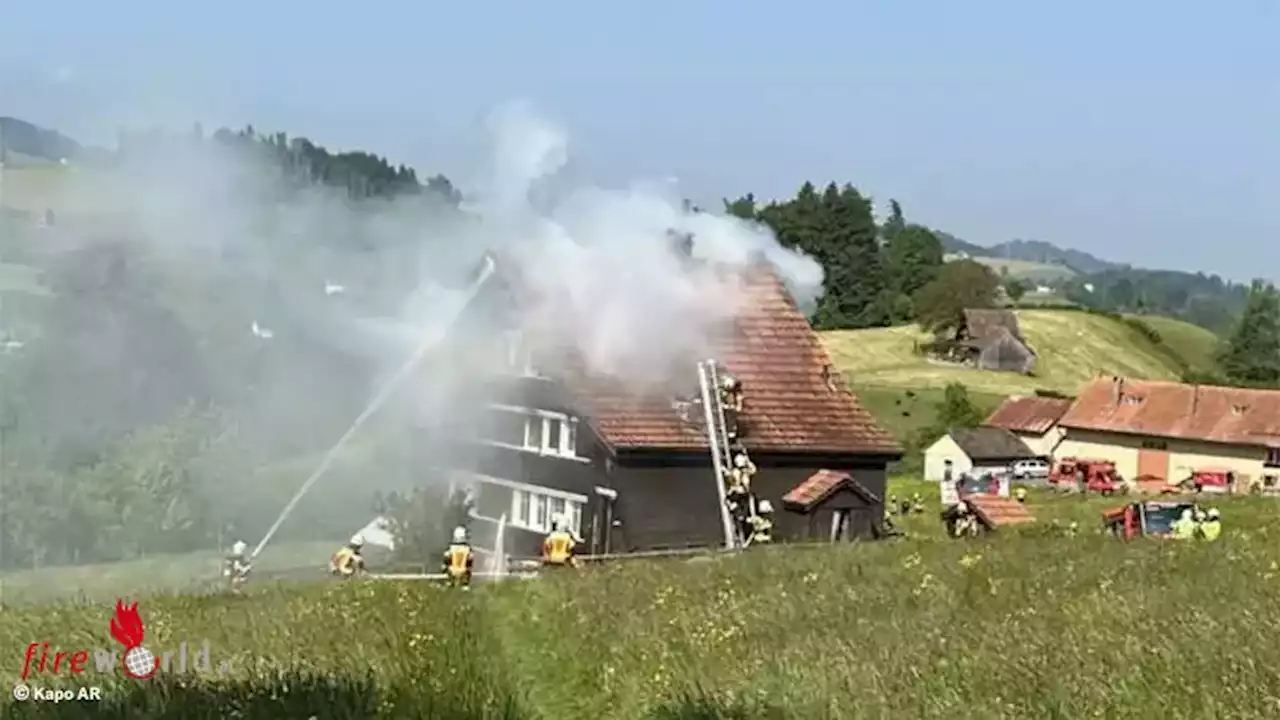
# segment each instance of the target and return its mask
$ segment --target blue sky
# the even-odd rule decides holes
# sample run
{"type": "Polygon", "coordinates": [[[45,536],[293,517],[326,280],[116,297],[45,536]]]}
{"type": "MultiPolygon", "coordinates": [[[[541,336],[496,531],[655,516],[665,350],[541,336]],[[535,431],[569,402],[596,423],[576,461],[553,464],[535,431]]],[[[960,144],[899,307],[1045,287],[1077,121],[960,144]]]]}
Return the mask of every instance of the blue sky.
{"type": "Polygon", "coordinates": [[[476,124],[488,109],[506,100],[527,99],[570,127],[577,170],[605,183],[676,175],[688,194],[704,203],[751,191],[762,197],[787,196],[805,179],[849,181],[878,199],[899,198],[910,217],[984,245],[1017,237],[1041,239],[1139,265],[1214,272],[1242,279],[1280,266],[1280,3],[1264,0],[1033,3],[994,0],[969,2],[682,2],[267,3],[77,2],[0,0],[0,110],[93,141],[109,141],[120,124],[234,124],[306,135],[330,147],[358,147],[464,181],[481,147],[476,124]]]}

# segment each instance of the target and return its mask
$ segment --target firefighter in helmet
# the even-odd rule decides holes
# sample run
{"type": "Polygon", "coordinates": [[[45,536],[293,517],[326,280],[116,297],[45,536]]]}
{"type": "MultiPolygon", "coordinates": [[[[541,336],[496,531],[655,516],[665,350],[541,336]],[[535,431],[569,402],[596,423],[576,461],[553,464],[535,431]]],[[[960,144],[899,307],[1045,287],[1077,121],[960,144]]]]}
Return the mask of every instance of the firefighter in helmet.
{"type": "Polygon", "coordinates": [[[223,575],[228,578],[231,588],[234,592],[239,592],[247,580],[251,567],[250,562],[246,555],[247,545],[242,541],[236,541],[225,560],[223,575]]]}
{"type": "Polygon", "coordinates": [[[443,560],[444,571],[448,578],[449,584],[454,587],[460,587],[465,590],[469,588],[472,579],[474,562],[474,552],[468,541],[466,528],[459,526],[453,530],[452,543],[445,552],[443,560]]]}
{"type": "Polygon", "coordinates": [[[772,534],[774,522],[773,517],[773,508],[770,500],[760,500],[757,506],[756,512],[749,520],[750,532],[746,545],[759,544],[768,544],[772,542],[772,534]]]}
{"type": "Polygon", "coordinates": [[[351,578],[364,570],[364,559],[362,553],[365,538],[360,534],[355,534],[347,544],[333,555],[330,562],[330,572],[339,578],[351,578]]]}
{"type": "Polygon", "coordinates": [[[726,433],[731,441],[736,440],[740,434],[740,417],[743,410],[743,400],[740,381],[736,377],[726,374],[721,377],[720,386],[718,390],[721,408],[724,412],[726,433]]]}
{"type": "Polygon", "coordinates": [[[542,551],[542,563],[544,567],[553,568],[561,568],[574,567],[577,563],[574,553],[576,542],[572,534],[566,528],[566,523],[562,517],[558,516],[553,519],[552,530],[544,540],[542,551]]]}

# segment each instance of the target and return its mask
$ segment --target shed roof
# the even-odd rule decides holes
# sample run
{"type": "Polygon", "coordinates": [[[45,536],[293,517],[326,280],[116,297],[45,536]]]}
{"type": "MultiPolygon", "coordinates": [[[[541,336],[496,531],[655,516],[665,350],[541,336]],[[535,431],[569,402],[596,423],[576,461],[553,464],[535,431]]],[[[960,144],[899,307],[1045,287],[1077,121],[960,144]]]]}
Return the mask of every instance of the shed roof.
{"type": "Polygon", "coordinates": [[[807,478],[786,494],[782,500],[785,508],[801,512],[809,512],[835,493],[842,489],[848,489],[856,493],[869,503],[876,504],[882,500],[868,490],[848,473],[824,469],[817,472],[807,478]]]}
{"type": "MultiPolygon", "coordinates": [[[[809,453],[901,455],[901,446],[879,425],[848,388],[817,336],[772,267],[759,261],[735,274],[748,300],[729,326],[711,340],[710,353],[728,372],[740,380],[744,404],[742,419],[749,429],[743,441],[749,451],[809,453]]],[[[618,449],[706,450],[708,446],[702,429],[681,421],[669,394],[639,393],[615,378],[589,373],[570,357],[565,363],[570,369],[562,379],[606,442],[618,449]]],[[[696,359],[689,358],[687,384],[696,389],[696,359]]]]}
{"type": "Polygon", "coordinates": [[[1029,511],[1025,505],[1010,498],[991,495],[972,495],[964,498],[975,511],[981,521],[988,527],[993,528],[1030,523],[1035,521],[1034,517],[1029,511]]]}
{"type": "Polygon", "coordinates": [[[1087,430],[1188,439],[1220,443],[1280,447],[1280,391],[1184,384],[1175,382],[1103,377],[1088,383],[1070,409],[1059,421],[1063,427],[1087,430]]]}
{"type": "Polygon", "coordinates": [[[993,461],[1023,459],[1032,459],[1038,457],[1019,437],[1002,428],[979,427],[973,428],[954,429],[949,432],[950,436],[966,455],[973,461],[993,461]]]}
{"type": "Polygon", "coordinates": [[[1067,399],[1035,396],[1014,396],[1007,399],[985,420],[984,425],[988,427],[1000,428],[1014,432],[1045,433],[1058,422],[1071,406],[1071,401],[1067,399]]]}
{"type": "Polygon", "coordinates": [[[965,326],[969,337],[974,341],[981,343],[997,342],[1006,332],[1025,345],[1025,339],[1022,335],[1016,314],[1012,310],[1004,309],[964,309],[965,326]]]}

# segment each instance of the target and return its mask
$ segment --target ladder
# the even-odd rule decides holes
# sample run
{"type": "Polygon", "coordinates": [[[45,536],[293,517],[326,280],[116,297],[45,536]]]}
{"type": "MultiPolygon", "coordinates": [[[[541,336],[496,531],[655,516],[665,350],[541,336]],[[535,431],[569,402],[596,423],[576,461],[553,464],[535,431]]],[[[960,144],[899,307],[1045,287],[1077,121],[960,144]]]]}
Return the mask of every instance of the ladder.
{"type": "Polygon", "coordinates": [[[705,360],[698,363],[698,374],[705,419],[705,428],[712,458],[726,549],[733,549],[741,546],[743,542],[735,520],[730,515],[726,483],[727,474],[732,468],[732,455],[728,439],[724,409],[720,399],[720,374],[715,360],[705,360]]]}

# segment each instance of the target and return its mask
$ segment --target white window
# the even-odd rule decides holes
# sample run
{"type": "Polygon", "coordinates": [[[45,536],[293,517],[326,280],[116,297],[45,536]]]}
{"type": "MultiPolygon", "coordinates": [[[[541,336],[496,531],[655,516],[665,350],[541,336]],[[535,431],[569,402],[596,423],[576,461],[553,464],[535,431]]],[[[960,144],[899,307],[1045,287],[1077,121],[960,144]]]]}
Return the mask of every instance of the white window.
{"type": "Polygon", "coordinates": [[[507,406],[493,406],[491,412],[496,416],[493,424],[495,428],[488,439],[500,445],[519,448],[541,454],[569,458],[577,458],[577,429],[578,419],[561,413],[507,406]]]}
{"type": "Polygon", "coordinates": [[[512,526],[539,532],[550,532],[552,519],[559,515],[566,520],[569,530],[577,536],[581,531],[583,505],[578,502],[558,497],[554,497],[524,490],[512,490],[511,522],[512,526]]]}

